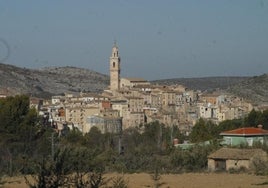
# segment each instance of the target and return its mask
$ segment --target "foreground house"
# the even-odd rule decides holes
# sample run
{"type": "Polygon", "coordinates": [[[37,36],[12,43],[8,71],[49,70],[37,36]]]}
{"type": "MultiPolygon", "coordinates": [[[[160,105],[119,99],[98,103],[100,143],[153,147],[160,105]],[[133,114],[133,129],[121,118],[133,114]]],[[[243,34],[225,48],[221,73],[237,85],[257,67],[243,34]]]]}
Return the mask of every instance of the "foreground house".
{"type": "Polygon", "coordinates": [[[253,146],[253,143],[257,143],[268,144],[268,130],[265,130],[261,128],[249,127],[243,127],[245,128],[240,128],[228,131],[225,131],[219,134],[222,136],[223,136],[223,140],[222,144],[225,145],[235,146],[244,145],[253,146]]]}
{"type": "Polygon", "coordinates": [[[241,169],[242,168],[249,170],[253,169],[253,162],[258,160],[259,161],[267,161],[267,156],[266,152],[261,149],[247,149],[227,148],[222,148],[208,156],[208,170],[213,171],[227,171],[232,169],[237,170],[241,169]]]}

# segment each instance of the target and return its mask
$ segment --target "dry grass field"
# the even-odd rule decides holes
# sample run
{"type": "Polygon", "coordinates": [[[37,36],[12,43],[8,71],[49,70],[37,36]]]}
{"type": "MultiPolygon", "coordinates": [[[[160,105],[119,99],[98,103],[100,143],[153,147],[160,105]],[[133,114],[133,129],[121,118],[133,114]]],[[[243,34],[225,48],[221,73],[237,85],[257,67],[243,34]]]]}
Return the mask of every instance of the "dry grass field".
{"type": "MultiPolygon", "coordinates": [[[[267,185],[260,185],[268,181],[268,177],[262,176],[258,176],[247,174],[239,174],[217,173],[186,173],[184,174],[171,174],[161,175],[161,180],[159,181],[166,184],[160,186],[164,188],[170,187],[168,188],[228,188],[264,188],[268,187],[268,183],[267,185]]],[[[145,173],[140,173],[138,174],[124,174],[124,179],[128,181],[128,187],[133,188],[146,188],[153,187],[153,181],[150,175],[145,173]]],[[[26,188],[27,186],[25,182],[23,177],[15,177],[13,178],[4,178],[5,183],[2,187],[9,188],[26,188]]],[[[114,174],[110,174],[104,175],[107,177],[115,177],[121,175],[113,173],[114,174]]]]}

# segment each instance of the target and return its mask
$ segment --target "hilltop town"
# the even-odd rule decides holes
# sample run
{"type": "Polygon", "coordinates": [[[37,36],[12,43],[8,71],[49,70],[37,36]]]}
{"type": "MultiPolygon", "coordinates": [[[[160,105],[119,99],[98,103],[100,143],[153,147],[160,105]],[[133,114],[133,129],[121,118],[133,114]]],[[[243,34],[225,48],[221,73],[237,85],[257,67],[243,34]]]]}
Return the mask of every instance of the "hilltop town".
{"type": "Polygon", "coordinates": [[[67,93],[63,96],[52,96],[51,100],[43,100],[36,98],[31,98],[31,105],[37,108],[40,115],[44,116],[47,122],[60,131],[67,127],[71,129],[75,127],[79,129],[83,134],[88,133],[93,126],[98,127],[102,133],[110,132],[111,133],[118,133],[125,129],[157,121],[167,126],[178,126],[181,132],[188,136],[193,126],[199,118],[210,120],[217,124],[222,121],[243,118],[253,109],[253,105],[249,102],[240,97],[219,91],[211,93],[202,92],[198,90],[191,90],[182,85],[164,85],[152,84],[148,81],[142,78],[121,78],[121,61],[117,44],[113,45],[109,63],[110,73],[110,86],[101,93],[91,93],[81,92],[78,94],[67,93]]]}

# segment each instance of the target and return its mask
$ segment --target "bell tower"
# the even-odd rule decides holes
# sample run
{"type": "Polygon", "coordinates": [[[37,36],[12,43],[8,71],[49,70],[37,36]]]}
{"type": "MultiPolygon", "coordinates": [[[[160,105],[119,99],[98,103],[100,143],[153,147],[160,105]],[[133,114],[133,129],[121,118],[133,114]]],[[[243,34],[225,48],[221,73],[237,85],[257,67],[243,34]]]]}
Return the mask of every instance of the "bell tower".
{"type": "Polygon", "coordinates": [[[120,88],[120,60],[118,46],[117,48],[116,42],[115,42],[112,48],[112,53],[110,59],[110,89],[113,90],[119,90],[120,88]]]}

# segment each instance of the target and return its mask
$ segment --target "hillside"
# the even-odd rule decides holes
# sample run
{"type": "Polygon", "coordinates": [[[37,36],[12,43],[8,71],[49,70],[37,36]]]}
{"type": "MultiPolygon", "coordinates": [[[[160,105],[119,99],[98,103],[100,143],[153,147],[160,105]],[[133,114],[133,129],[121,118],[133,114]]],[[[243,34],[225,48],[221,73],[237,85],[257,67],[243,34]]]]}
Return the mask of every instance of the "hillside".
{"type": "Polygon", "coordinates": [[[268,104],[268,74],[264,74],[260,76],[255,76],[245,80],[240,83],[231,86],[228,90],[230,92],[234,94],[245,98],[255,103],[256,104],[268,104]]]}
{"type": "Polygon", "coordinates": [[[38,70],[28,69],[4,64],[0,64],[0,92],[4,93],[8,92],[12,94],[23,93],[41,97],[48,97],[52,94],[59,94],[67,92],[78,92],[82,91],[93,92],[99,92],[106,88],[109,84],[109,80],[108,76],[89,70],[80,68],[72,67],[55,67],[45,68],[38,70]]]}
{"type": "Polygon", "coordinates": [[[211,91],[217,89],[225,90],[226,89],[233,85],[237,84],[249,78],[250,77],[205,77],[201,78],[178,78],[170,79],[156,80],[152,82],[157,84],[164,85],[173,85],[177,84],[179,85],[183,85],[190,89],[197,90],[205,91],[206,90],[211,91]]]}
{"type": "Polygon", "coordinates": [[[169,85],[176,84],[180,84],[185,86],[190,89],[206,91],[212,91],[217,89],[224,90],[230,93],[244,98],[252,102],[257,105],[268,104],[268,74],[263,74],[263,75],[251,77],[216,77],[194,78],[181,78],[171,79],[159,80],[153,81],[153,83],[169,85]]]}
{"type": "MultiPolygon", "coordinates": [[[[109,77],[105,75],[86,69],[71,67],[50,67],[37,70],[17,67],[12,65],[0,64],[0,93],[10,92],[12,94],[18,94],[23,93],[30,94],[34,96],[45,97],[51,97],[49,96],[65,93],[73,93],[82,91],[91,92],[100,92],[107,88],[109,84],[109,77]]],[[[227,91],[231,93],[245,98],[257,104],[268,103],[268,74],[264,74],[264,75],[252,77],[215,77],[193,78],[181,78],[167,79],[151,81],[152,84],[161,84],[165,85],[180,84],[185,86],[190,89],[206,91],[210,91],[218,89],[227,91]]]]}

